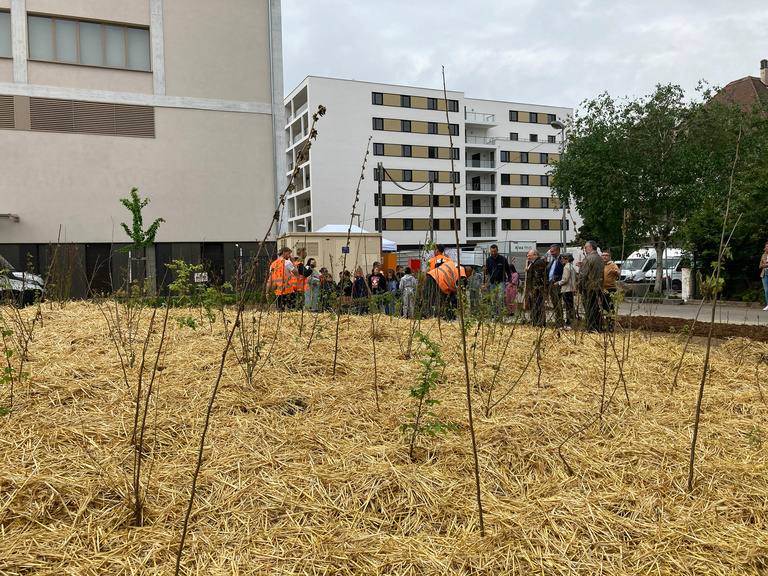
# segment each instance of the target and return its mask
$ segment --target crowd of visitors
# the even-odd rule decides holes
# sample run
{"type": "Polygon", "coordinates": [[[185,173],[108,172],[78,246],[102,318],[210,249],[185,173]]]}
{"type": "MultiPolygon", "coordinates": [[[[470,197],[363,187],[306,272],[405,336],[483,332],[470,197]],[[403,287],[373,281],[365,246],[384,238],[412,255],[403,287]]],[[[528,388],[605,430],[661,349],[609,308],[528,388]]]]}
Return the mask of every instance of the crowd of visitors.
{"type": "Polygon", "coordinates": [[[595,241],[588,241],[584,247],[585,258],[575,267],[573,255],[561,253],[559,246],[553,244],[544,256],[531,249],[526,256],[525,281],[520,299],[518,294],[521,284],[520,275],[514,265],[493,244],[484,266],[457,265],[447,256],[443,244],[436,245],[424,271],[401,266],[383,271],[380,262],[374,262],[368,275],[359,265],[352,274],[347,270],[340,272],[336,282],[325,266],[318,269],[316,259],[306,257],[306,249],[298,247],[295,258],[289,248],[282,248],[278,258],[272,263],[266,288],[268,298],[273,294],[279,310],[303,308],[314,311],[331,310],[338,305],[344,311],[360,314],[375,312],[412,318],[416,316],[454,318],[458,302],[457,293],[465,293],[471,314],[497,317],[519,315],[535,326],[544,327],[547,323],[547,308],[551,310],[551,318],[554,328],[572,330],[578,317],[576,297],[578,293],[584,310],[585,328],[590,331],[613,330],[616,284],[620,272],[607,249],[600,254],[595,241]]]}

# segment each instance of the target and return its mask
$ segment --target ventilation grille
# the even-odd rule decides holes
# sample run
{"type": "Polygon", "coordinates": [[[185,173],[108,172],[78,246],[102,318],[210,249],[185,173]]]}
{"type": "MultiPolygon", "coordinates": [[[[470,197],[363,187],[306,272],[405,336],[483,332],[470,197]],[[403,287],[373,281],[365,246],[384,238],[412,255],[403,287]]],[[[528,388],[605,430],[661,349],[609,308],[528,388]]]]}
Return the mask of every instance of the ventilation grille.
{"type": "Polygon", "coordinates": [[[14,100],[12,96],[0,95],[0,129],[15,129],[14,100]]]}
{"type": "Polygon", "coordinates": [[[155,137],[154,107],[116,104],[107,104],[79,101],[38,98],[32,97],[30,101],[30,122],[32,131],[39,131],[145,137],[155,137]]]}

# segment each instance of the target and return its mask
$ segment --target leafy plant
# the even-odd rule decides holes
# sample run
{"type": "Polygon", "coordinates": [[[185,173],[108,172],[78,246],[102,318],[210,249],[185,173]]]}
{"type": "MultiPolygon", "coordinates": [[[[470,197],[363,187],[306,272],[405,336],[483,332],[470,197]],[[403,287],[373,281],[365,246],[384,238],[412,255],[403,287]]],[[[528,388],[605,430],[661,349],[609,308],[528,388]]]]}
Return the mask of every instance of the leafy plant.
{"type": "Polygon", "coordinates": [[[413,462],[413,451],[417,436],[424,434],[434,436],[438,433],[445,434],[449,431],[458,431],[456,424],[442,422],[431,409],[440,404],[440,401],[432,397],[432,393],[443,380],[443,372],[445,368],[445,362],[441,359],[439,345],[431,341],[427,335],[416,331],[416,337],[424,346],[424,358],[416,361],[423,366],[417,383],[411,387],[409,397],[417,399],[416,410],[406,415],[414,421],[402,424],[400,428],[409,443],[409,457],[413,462]]]}
{"type": "Polygon", "coordinates": [[[132,227],[130,228],[124,223],[120,223],[126,233],[132,241],[131,245],[120,249],[120,253],[127,253],[132,250],[143,248],[153,244],[160,224],[166,221],[162,218],[157,218],[145,231],[143,228],[143,221],[142,210],[149,202],[148,197],[142,200],[137,193],[139,188],[133,187],[130,193],[130,199],[123,198],[119,201],[133,214],[132,227]]]}

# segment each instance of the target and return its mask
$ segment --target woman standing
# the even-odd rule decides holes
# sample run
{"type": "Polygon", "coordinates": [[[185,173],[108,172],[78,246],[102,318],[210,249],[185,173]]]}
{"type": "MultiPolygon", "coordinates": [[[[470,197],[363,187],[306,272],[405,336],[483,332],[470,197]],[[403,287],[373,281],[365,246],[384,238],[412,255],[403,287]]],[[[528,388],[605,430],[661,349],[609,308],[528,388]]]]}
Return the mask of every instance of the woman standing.
{"type": "Polygon", "coordinates": [[[519,276],[513,263],[509,263],[510,272],[506,287],[505,302],[510,315],[514,314],[516,310],[517,302],[516,302],[520,280],[519,281],[519,276]]]}
{"type": "Polygon", "coordinates": [[[575,319],[575,307],[574,298],[576,287],[576,272],[573,266],[574,259],[572,254],[563,254],[561,258],[564,264],[562,279],[558,283],[560,290],[566,313],[566,323],[561,329],[568,331],[572,330],[575,319]]]}
{"type": "Polygon", "coordinates": [[[386,287],[387,293],[385,307],[385,313],[389,315],[393,315],[395,311],[399,286],[398,280],[393,269],[388,269],[386,275],[386,287]]]}
{"type": "Polygon", "coordinates": [[[304,266],[304,275],[307,279],[307,287],[304,293],[304,305],[306,309],[317,311],[319,310],[320,293],[320,275],[316,268],[316,260],[313,258],[309,258],[304,266]]]}

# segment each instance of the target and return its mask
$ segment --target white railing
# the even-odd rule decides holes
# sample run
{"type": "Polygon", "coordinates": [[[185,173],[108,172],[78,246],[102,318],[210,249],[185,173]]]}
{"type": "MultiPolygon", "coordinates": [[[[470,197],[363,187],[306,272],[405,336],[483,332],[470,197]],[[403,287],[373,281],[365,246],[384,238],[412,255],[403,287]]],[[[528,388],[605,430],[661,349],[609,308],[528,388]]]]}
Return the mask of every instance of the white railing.
{"type": "Polygon", "coordinates": [[[497,138],[490,137],[486,137],[466,136],[465,139],[465,143],[471,144],[494,145],[497,138]]]}
{"type": "Polygon", "coordinates": [[[483,238],[491,237],[495,237],[495,227],[481,227],[479,231],[475,230],[468,226],[467,236],[473,238],[478,238],[485,237],[483,238]]]}
{"type": "Polygon", "coordinates": [[[488,214],[492,215],[496,213],[495,207],[491,206],[482,206],[478,208],[470,206],[469,205],[467,214],[472,215],[477,215],[488,214]]]}
{"type": "Polygon", "coordinates": [[[485,183],[470,183],[467,188],[468,191],[476,191],[493,192],[497,190],[495,184],[485,183]]]}

